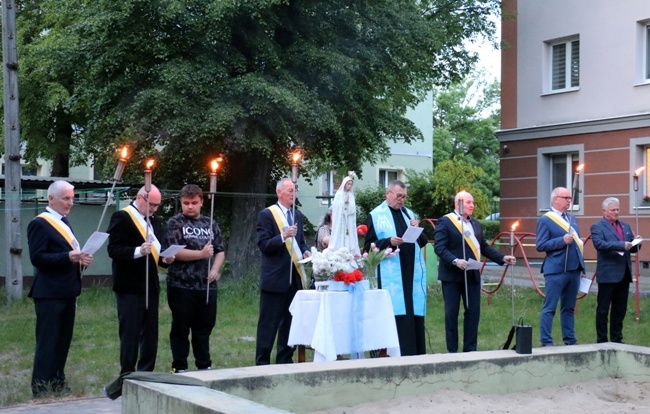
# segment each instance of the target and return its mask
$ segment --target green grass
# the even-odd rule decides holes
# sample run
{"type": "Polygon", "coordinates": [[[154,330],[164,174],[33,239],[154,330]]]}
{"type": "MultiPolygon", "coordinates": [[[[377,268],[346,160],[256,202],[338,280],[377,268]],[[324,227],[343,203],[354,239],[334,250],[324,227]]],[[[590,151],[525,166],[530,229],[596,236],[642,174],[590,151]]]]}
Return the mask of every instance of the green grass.
{"type": "MultiPolygon", "coordinates": [[[[97,287],[84,290],[78,301],[78,309],[74,335],[66,368],[66,373],[75,397],[102,396],[102,387],[116,378],[119,372],[119,347],[114,296],[109,287],[97,287]]],[[[228,368],[254,365],[255,339],[258,310],[258,291],[254,280],[247,279],[239,282],[224,281],[220,283],[217,319],[217,325],[212,335],[211,346],[214,368],[228,368]]],[[[32,300],[26,298],[9,304],[2,289],[0,323],[0,406],[27,403],[31,398],[30,381],[34,347],[34,332],[35,318],[32,300]]],[[[489,305],[486,294],[482,296],[479,351],[501,349],[512,324],[511,290],[509,286],[504,286],[491,297],[489,305]]],[[[428,340],[427,353],[446,353],[444,335],[444,315],[441,291],[438,285],[430,289],[426,322],[428,340]]],[[[525,324],[533,325],[533,347],[539,346],[539,314],[542,298],[535,290],[517,287],[515,293],[515,315],[517,320],[522,316],[525,324]]],[[[650,314],[645,314],[643,309],[650,309],[650,299],[641,299],[641,319],[636,322],[634,313],[635,305],[631,294],[624,329],[624,341],[629,344],[650,346],[650,314]]],[[[578,311],[576,317],[576,334],[581,344],[595,343],[595,295],[591,294],[578,302],[578,311]]],[[[168,371],[172,362],[168,336],[171,316],[163,289],[160,304],[160,332],[157,371],[168,371]]],[[[554,322],[554,336],[556,343],[561,343],[559,313],[554,322]]],[[[462,332],[462,312],[459,327],[462,332]]]]}

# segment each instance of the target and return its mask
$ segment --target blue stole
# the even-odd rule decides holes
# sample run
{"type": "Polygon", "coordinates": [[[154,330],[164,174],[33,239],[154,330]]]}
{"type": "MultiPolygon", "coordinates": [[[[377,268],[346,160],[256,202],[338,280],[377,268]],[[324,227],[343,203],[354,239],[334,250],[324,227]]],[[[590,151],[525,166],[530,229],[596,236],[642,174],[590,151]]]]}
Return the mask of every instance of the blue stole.
{"type": "MultiPolygon", "coordinates": [[[[400,263],[401,252],[393,258],[386,258],[379,263],[380,272],[381,287],[389,292],[394,310],[395,315],[406,315],[403,284],[400,263]]],[[[417,316],[425,316],[426,312],[426,284],[424,279],[426,276],[422,252],[420,247],[416,242],[415,247],[413,290],[413,300],[414,314],[417,316]]],[[[378,240],[380,240],[396,236],[396,230],[390,208],[385,201],[369,213],[371,214],[373,225],[378,240]]],[[[409,220],[402,210],[402,216],[407,224],[409,220]]],[[[413,211],[407,209],[410,216],[414,217],[413,211]]]]}

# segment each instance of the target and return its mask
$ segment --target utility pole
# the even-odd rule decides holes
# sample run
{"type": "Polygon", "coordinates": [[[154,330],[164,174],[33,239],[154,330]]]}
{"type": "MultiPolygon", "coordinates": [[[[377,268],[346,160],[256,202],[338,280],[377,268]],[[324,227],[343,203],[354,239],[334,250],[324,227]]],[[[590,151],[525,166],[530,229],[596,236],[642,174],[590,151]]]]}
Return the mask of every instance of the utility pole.
{"type": "Polygon", "coordinates": [[[5,172],[5,237],[7,250],[5,254],[6,271],[5,284],[8,302],[22,298],[23,283],[20,202],[21,182],[19,110],[18,79],[18,63],[16,41],[16,9],[15,0],[2,0],[2,33],[4,106],[5,172]]]}

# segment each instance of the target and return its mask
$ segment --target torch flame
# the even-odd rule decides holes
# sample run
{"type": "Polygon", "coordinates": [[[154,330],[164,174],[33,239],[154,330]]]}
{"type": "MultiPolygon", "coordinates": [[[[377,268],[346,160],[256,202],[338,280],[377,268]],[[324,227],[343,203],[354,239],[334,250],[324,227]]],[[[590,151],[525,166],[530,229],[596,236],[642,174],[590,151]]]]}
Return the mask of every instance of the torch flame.
{"type": "Polygon", "coordinates": [[[581,164],[577,167],[576,172],[577,173],[578,173],[583,169],[584,165],[584,164],[585,163],[581,164]]]}
{"type": "Polygon", "coordinates": [[[121,151],[121,155],[120,159],[125,160],[127,158],[128,154],[128,148],[125,144],[125,146],[123,146],[121,151]]]}
{"type": "Polygon", "coordinates": [[[641,167],[636,170],[635,169],[634,176],[638,177],[640,174],[645,168],[645,166],[643,166],[641,167]]]}
{"type": "Polygon", "coordinates": [[[300,162],[301,154],[299,150],[297,150],[292,153],[293,164],[298,164],[299,160],[300,162]]]}
{"type": "Polygon", "coordinates": [[[511,231],[513,231],[514,232],[518,226],[519,225],[519,221],[516,221],[511,227],[511,231]]]}
{"type": "Polygon", "coordinates": [[[154,160],[152,159],[151,159],[147,161],[146,165],[146,169],[150,170],[154,164],[154,160]]]}
{"type": "Polygon", "coordinates": [[[212,167],[212,171],[216,173],[216,172],[218,168],[218,161],[220,161],[220,158],[213,160],[211,164],[212,167]]]}

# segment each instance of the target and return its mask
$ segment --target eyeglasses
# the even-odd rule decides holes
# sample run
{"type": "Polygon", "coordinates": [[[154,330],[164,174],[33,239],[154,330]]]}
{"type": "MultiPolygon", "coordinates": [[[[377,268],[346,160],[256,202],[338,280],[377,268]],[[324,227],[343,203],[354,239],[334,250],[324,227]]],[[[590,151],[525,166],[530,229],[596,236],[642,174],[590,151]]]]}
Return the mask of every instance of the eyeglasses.
{"type": "Polygon", "coordinates": [[[398,194],[390,190],[387,191],[391,193],[399,200],[405,199],[407,198],[407,194],[398,194]]]}
{"type": "Polygon", "coordinates": [[[560,198],[568,201],[572,200],[572,197],[568,196],[557,196],[555,197],[560,198]]]}
{"type": "MultiPolygon", "coordinates": [[[[158,208],[160,205],[160,203],[154,203],[148,202],[148,206],[151,208],[158,208]]],[[[139,195],[137,196],[139,197],[145,201],[147,201],[146,197],[139,195]]]]}

